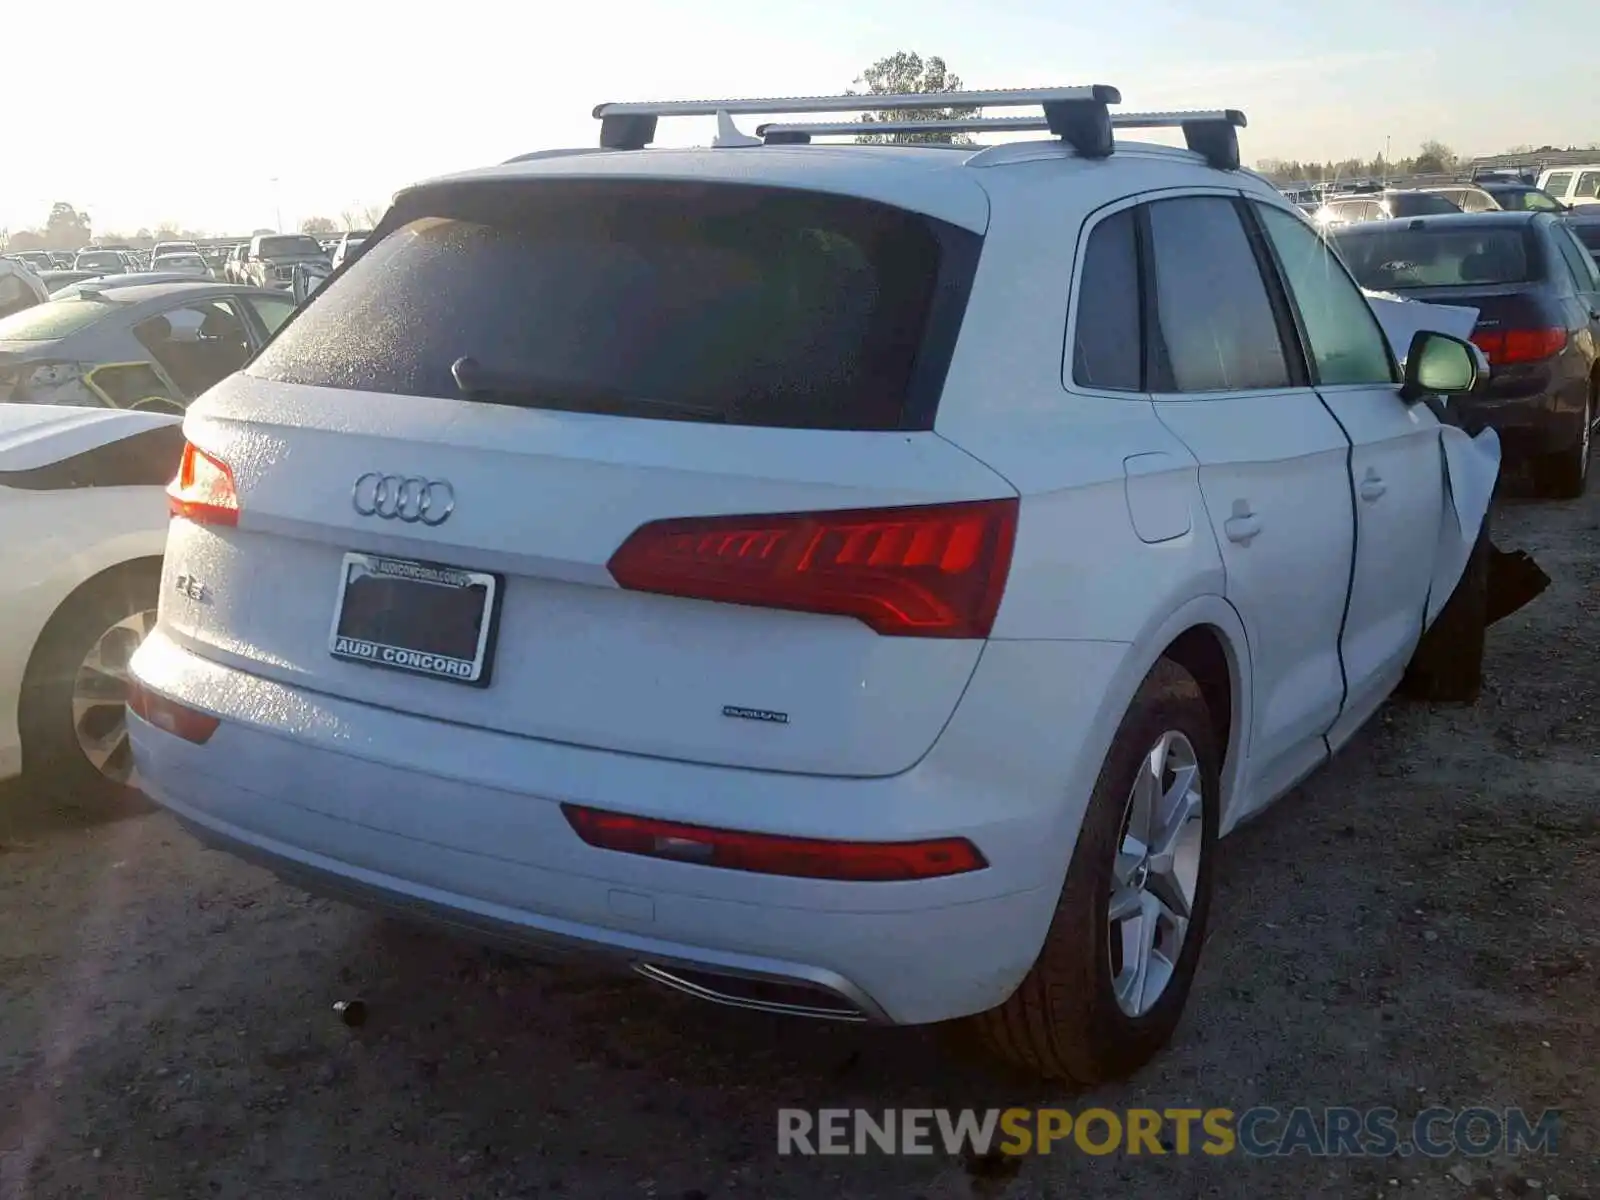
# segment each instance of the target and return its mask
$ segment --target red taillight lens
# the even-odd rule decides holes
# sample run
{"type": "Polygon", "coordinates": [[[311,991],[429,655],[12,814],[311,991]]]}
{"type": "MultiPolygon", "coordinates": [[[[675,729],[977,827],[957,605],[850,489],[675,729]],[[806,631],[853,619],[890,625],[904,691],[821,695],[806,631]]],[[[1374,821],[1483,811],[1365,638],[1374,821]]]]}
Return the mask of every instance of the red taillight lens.
{"type": "Polygon", "coordinates": [[[177,474],[167,488],[170,514],[204,524],[236,525],[239,517],[239,504],[231,469],[224,463],[186,442],[177,474]]]}
{"type": "Polygon", "coordinates": [[[129,689],[127,705],[141,719],[178,737],[196,744],[205,744],[220,725],[220,718],[189,708],[133,682],[129,689]]]}
{"type": "Polygon", "coordinates": [[[614,554],[607,566],[621,588],[738,604],[856,617],[882,635],[983,639],[990,632],[1005,587],[1017,525],[1018,501],[1013,499],[881,509],[664,520],[641,526],[614,554]]]}
{"type": "Polygon", "coordinates": [[[1539,328],[1535,329],[1494,330],[1473,332],[1472,340],[1485,354],[1492,365],[1506,365],[1539,361],[1553,356],[1565,348],[1568,340],[1567,330],[1560,328],[1539,328]]]}
{"type": "Polygon", "coordinates": [[[773,875],[859,882],[928,879],[979,870],[989,865],[974,845],[960,837],[915,842],[867,843],[812,839],[722,830],[637,817],[563,804],[562,809],[570,825],[586,844],[604,849],[721,868],[773,875]]]}

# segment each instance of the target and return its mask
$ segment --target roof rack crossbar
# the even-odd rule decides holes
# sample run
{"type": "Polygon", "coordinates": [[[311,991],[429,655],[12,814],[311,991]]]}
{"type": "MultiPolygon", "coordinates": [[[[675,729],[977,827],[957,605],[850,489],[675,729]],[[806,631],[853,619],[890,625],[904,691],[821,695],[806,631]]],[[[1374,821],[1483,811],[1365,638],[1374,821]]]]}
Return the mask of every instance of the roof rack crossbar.
{"type": "Polygon", "coordinates": [[[1120,92],[1107,84],[1090,86],[881,95],[847,95],[687,101],[604,103],[596,106],[593,115],[601,121],[601,146],[608,149],[641,149],[653,141],[660,116],[777,115],[848,112],[1007,107],[1038,105],[1044,108],[1051,130],[1075,143],[1082,140],[1093,149],[1104,143],[1109,154],[1110,137],[1105,106],[1121,102],[1120,92]]]}
{"type": "MultiPolygon", "coordinates": [[[[758,126],[756,132],[769,144],[789,144],[809,141],[812,137],[853,136],[865,133],[892,134],[1047,131],[1060,134],[1057,124],[1049,116],[979,117],[929,121],[770,123],[758,126]]],[[[1190,149],[1205,156],[1210,164],[1225,170],[1240,167],[1236,130],[1248,123],[1241,110],[1212,110],[1124,113],[1108,114],[1109,131],[1121,129],[1181,128],[1190,149]]],[[[1086,120],[1083,133],[1092,150],[1096,148],[1095,133],[1086,120]]],[[[1088,157],[1105,156],[1086,151],[1069,136],[1069,142],[1088,157]]]]}

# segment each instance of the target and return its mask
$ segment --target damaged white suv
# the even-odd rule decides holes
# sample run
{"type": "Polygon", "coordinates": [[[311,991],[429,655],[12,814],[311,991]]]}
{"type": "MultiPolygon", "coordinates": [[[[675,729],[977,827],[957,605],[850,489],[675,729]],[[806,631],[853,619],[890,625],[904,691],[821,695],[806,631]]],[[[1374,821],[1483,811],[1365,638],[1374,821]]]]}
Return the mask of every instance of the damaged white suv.
{"type": "Polygon", "coordinates": [[[1407,675],[1437,691],[1475,692],[1485,613],[1483,518],[1495,465],[1436,419],[1434,396],[1471,388],[1478,364],[1465,342],[1422,333],[1401,370],[1363,295],[1294,206],[1238,164],[1237,112],[1110,116],[1114,88],[872,98],[876,107],[1041,105],[1044,117],[913,125],[916,130],[1034,127],[1049,137],[988,147],[828,144],[849,122],[732,129],[739,113],[843,113],[861,97],[603,106],[600,149],[542,154],[409,188],[363,247],[254,361],[188,410],[158,625],[135,657],[132,739],[145,786],[200,837],[322,891],[537,947],[586,948],[705,999],[817,1017],[911,1023],[971,1017],[1000,1053],[1047,1075],[1091,1082],[1134,1069],[1172,1033],[1194,974],[1213,889],[1214,840],[1326,761],[1407,675]],[[711,149],[649,149],[658,116],[719,114],[724,134],[711,149]],[[1116,128],[1181,125],[1190,150],[1116,142],[1116,128]]]}

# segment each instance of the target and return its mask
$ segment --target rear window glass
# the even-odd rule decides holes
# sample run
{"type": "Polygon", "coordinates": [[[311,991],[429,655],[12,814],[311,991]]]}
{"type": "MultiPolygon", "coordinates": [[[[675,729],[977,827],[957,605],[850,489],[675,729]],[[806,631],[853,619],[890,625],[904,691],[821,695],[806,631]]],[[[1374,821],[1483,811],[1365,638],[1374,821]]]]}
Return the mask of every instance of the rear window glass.
{"type": "Polygon", "coordinates": [[[76,259],[76,266],[89,269],[122,268],[125,264],[121,255],[113,252],[98,252],[87,254],[79,254],[76,259]]]}
{"type": "Polygon", "coordinates": [[[1534,266],[1539,260],[1523,227],[1465,227],[1440,224],[1419,229],[1397,228],[1334,230],[1331,236],[1358,282],[1367,289],[1380,290],[1521,283],[1535,279],[1534,266]]]}
{"type": "Polygon", "coordinates": [[[1445,196],[1431,193],[1405,193],[1388,196],[1387,201],[1389,211],[1395,218],[1431,215],[1442,215],[1461,211],[1460,207],[1445,196]]]}
{"type": "Polygon", "coordinates": [[[566,410],[783,427],[862,429],[929,427],[928,391],[937,394],[958,320],[933,320],[943,263],[971,269],[978,237],[895,207],[847,197],[757,187],[631,181],[482,185],[412,202],[429,210],[368,247],[343,275],[327,285],[251,366],[249,374],[285,382],[566,410]]]}
{"type": "Polygon", "coordinates": [[[264,257],[319,255],[323,253],[320,243],[309,237],[286,236],[284,237],[264,237],[260,238],[258,254],[264,257]]]}
{"type": "Polygon", "coordinates": [[[64,299],[44,302],[0,320],[0,341],[49,341],[59,339],[88,326],[106,315],[110,307],[105,301],[64,299]]]}

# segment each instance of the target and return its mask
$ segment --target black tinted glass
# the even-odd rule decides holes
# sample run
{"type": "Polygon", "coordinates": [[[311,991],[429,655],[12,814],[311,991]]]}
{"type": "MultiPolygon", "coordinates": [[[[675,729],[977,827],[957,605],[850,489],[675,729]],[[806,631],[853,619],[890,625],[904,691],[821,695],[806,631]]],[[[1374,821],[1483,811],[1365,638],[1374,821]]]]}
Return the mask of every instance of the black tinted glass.
{"type": "Polygon", "coordinates": [[[1388,209],[1394,218],[1448,214],[1462,211],[1460,207],[1444,196],[1431,193],[1403,193],[1393,195],[1387,198],[1388,209]]]}
{"type": "Polygon", "coordinates": [[[1177,392],[1233,391],[1289,386],[1290,378],[1275,317],[1255,255],[1233,202],[1222,197],[1193,197],[1156,202],[1149,205],[1160,327],[1177,392]]]}
{"type": "Polygon", "coordinates": [[[1444,223],[1415,229],[1390,227],[1337,229],[1330,236],[1361,286],[1379,291],[1527,282],[1536,279],[1539,256],[1525,227],[1458,225],[1444,223]]]}
{"type": "MultiPolygon", "coordinates": [[[[629,181],[522,184],[471,189],[411,202],[430,211],[373,243],[291,323],[252,366],[249,373],[280,381],[392,393],[481,400],[530,407],[787,427],[881,429],[902,428],[910,388],[929,374],[917,361],[928,349],[929,317],[949,247],[964,236],[969,253],[956,255],[970,275],[977,237],[902,209],[836,195],[752,187],[629,181]]],[[[956,328],[940,329],[946,365],[956,328]]]]}
{"type": "Polygon", "coordinates": [[[1073,354],[1073,381],[1087,389],[1140,390],[1142,354],[1134,210],[1127,210],[1107,218],[1094,227],[1088,241],[1078,295],[1073,354]]]}

